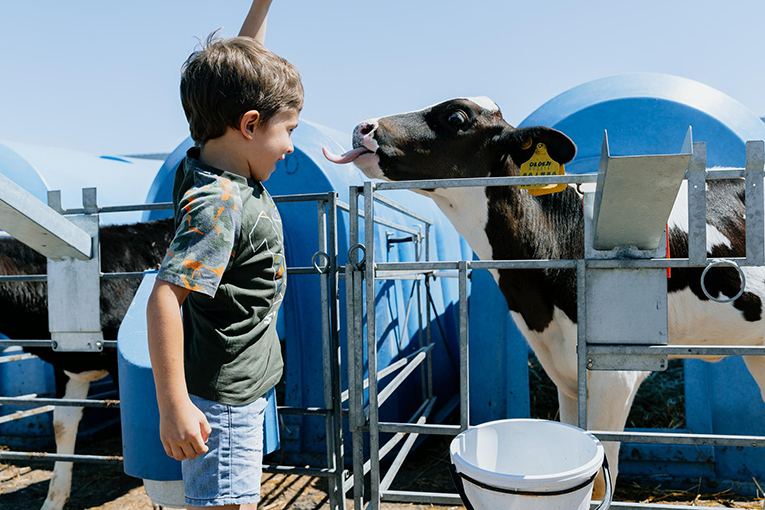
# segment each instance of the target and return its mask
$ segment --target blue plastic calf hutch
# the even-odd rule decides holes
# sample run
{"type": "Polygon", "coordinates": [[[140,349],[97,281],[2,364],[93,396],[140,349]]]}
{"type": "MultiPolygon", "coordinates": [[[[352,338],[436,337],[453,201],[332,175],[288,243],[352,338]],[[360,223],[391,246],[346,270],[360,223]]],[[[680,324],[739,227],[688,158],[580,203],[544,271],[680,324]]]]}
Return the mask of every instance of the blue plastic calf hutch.
{"type": "MultiPolygon", "coordinates": [[[[278,404],[298,407],[323,406],[323,386],[319,279],[314,276],[291,275],[288,281],[288,289],[279,319],[278,329],[285,346],[285,401],[278,404]]],[[[360,186],[365,178],[355,167],[335,165],[325,160],[321,152],[322,145],[336,152],[350,146],[350,136],[301,119],[301,126],[293,135],[295,151],[278,164],[276,170],[265,184],[271,194],[275,196],[336,191],[340,200],[347,203],[349,185],[360,186]]],[[[415,349],[418,342],[416,313],[411,314],[408,324],[402,324],[412,282],[399,280],[377,283],[378,303],[376,318],[379,331],[384,332],[379,342],[378,368],[382,369],[415,349]]],[[[434,383],[443,413],[456,404],[453,398],[458,392],[456,370],[449,361],[458,359],[455,306],[458,298],[457,281],[442,277],[431,286],[436,310],[446,337],[442,341],[435,319],[433,324],[434,354],[434,383]]],[[[325,430],[323,418],[307,416],[284,415],[280,417],[282,450],[284,462],[318,465],[326,461],[325,430]]],[[[288,267],[307,267],[317,249],[317,206],[315,202],[278,204],[285,231],[285,249],[288,267]]],[[[431,200],[410,192],[398,192],[387,195],[409,209],[435,221],[430,235],[431,259],[458,260],[473,257],[472,252],[431,200]]],[[[507,309],[494,281],[477,276],[472,284],[488,290],[477,294],[481,306],[496,307],[491,299],[500,299],[502,321],[473,320],[471,329],[477,344],[488,346],[484,352],[474,348],[472,363],[496,363],[496,350],[503,345],[507,321],[507,309]]],[[[187,140],[168,157],[151,186],[147,202],[170,202],[175,170],[192,143],[187,140]]],[[[386,237],[390,227],[377,226],[377,261],[412,261],[415,257],[412,243],[396,243],[387,248],[386,237]]],[[[401,391],[389,399],[381,411],[385,420],[408,418],[415,409],[420,392],[401,391]]],[[[339,215],[337,224],[339,265],[346,264],[348,247],[348,214],[344,211],[339,215]]],[[[376,208],[377,216],[402,225],[413,227],[413,220],[396,211],[381,206],[376,208]]],[[[345,289],[340,281],[340,340],[345,362],[345,289]]],[[[156,405],[152,391],[144,387],[140,405],[156,405]]],[[[144,221],[170,216],[170,211],[151,211],[144,214],[144,221]]],[[[496,401],[505,402],[504,386],[496,389],[496,401]]],[[[123,393],[123,410],[133,405],[123,393]]],[[[474,370],[480,379],[482,370],[474,370]]],[[[343,372],[343,389],[347,388],[343,372]]]]}
{"type": "MultiPolygon", "coordinates": [[[[693,130],[693,140],[706,142],[708,167],[717,166],[744,167],[746,140],[765,140],[765,125],[760,118],[732,98],[706,85],[680,77],[658,74],[631,74],[596,80],[568,90],[547,102],[522,121],[520,127],[542,125],[556,128],[571,137],[578,147],[576,158],[565,167],[568,173],[597,173],[604,128],[608,131],[612,155],[665,154],[675,152],[677,140],[682,140],[689,125],[693,130]]],[[[729,357],[715,364],[689,359],[684,362],[686,406],[686,428],[693,433],[765,435],[765,408],[759,390],[739,357],[729,357]]],[[[648,474],[665,473],[679,477],[738,481],[744,490],[754,491],[753,477],[762,480],[765,475],[765,451],[749,448],[640,445],[624,444],[621,451],[622,474],[648,474]]]]}

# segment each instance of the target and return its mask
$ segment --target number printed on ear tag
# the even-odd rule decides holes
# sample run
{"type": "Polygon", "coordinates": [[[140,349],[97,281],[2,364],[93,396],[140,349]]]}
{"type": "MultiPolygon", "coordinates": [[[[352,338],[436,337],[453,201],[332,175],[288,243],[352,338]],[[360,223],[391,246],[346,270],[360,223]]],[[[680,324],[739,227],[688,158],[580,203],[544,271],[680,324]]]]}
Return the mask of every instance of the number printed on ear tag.
{"type": "MultiPolygon", "coordinates": [[[[545,144],[540,142],[535,146],[535,151],[531,158],[520,166],[521,176],[538,176],[565,175],[564,165],[559,164],[550,157],[545,144]]],[[[522,189],[527,189],[532,196],[538,196],[562,191],[566,188],[567,184],[551,184],[547,185],[524,185],[519,187],[522,189]]]]}

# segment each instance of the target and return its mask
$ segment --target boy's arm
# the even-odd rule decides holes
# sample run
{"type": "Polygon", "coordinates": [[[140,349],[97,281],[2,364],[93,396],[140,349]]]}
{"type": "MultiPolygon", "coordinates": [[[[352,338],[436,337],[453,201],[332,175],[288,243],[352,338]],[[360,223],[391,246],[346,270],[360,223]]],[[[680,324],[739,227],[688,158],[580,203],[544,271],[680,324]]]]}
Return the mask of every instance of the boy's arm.
{"type": "Polygon", "coordinates": [[[205,444],[210,432],[210,427],[203,413],[190,400],[186,386],[183,362],[183,330],[180,306],[189,294],[189,290],[161,280],[157,280],[147,305],[148,342],[154,377],[160,414],[160,438],[167,454],[177,460],[192,459],[209,450],[205,444]]]}
{"type": "Polygon", "coordinates": [[[261,44],[264,44],[267,21],[267,14],[272,0],[254,0],[239,33],[239,36],[251,37],[261,44]]]}

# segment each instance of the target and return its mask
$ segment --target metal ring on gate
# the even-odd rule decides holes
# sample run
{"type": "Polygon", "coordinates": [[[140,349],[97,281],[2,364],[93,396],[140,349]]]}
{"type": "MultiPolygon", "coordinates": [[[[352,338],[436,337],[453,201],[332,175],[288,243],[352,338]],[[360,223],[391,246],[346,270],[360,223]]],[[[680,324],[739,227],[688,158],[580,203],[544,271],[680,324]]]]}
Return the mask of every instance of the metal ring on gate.
{"type": "Polygon", "coordinates": [[[327,272],[330,263],[330,259],[329,255],[325,252],[321,251],[317,251],[312,258],[312,264],[316,271],[321,274],[327,272]],[[324,266],[320,267],[317,262],[318,257],[324,257],[326,262],[324,266]]]}
{"type": "Polygon", "coordinates": [[[366,257],[366,249],[364,245],[360,243],[354,245],[349,249],[348,254],[348,260],[351,265],[357,270],[361,270],[361,269],[365,263],[366,257]],[[354,255],[357,250],[361,250],[363,253],[362,259],[358,262],[354,262],[354,255]]]}
{"type": "Polygon", "coordinates": [[[728,303],[736,300],[742,295],[746,287],[746,278],[742,269],[735,261],[724,259],[720,259],[709,264],[703,271],[701,277],[701,287],[704,294],[710,299],[716,302],[723,303],[728,303]],[[713,266],[728,265],[735,267],[738,272],[741,280],[741,288],[735,296],[727,299],[719,299],[711,296],[707,290],[704,282],[707,273],[713,266]]]}

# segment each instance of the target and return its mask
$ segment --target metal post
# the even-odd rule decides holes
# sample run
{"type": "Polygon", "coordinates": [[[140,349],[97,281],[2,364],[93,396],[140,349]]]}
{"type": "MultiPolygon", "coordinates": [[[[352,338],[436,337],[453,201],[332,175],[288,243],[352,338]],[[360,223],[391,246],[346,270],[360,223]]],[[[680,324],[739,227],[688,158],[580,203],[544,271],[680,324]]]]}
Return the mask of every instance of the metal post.
{"type": "Polygon", "coordinates": [[[461,430],[466,430],[469,426],[469,373],[468,328],[468,294],[467,290],[468,278],[468,262],[462,259],[459,263],[459,340],[460,372],[459,376],[460,384],[460,422],[461,430]]]}
{"type": "Polygon", "coordinates": [[[587,378],[587,348],[585,334],[586,329],[585,324],[585,297],[586,293],[585,280],[586,268],[584,258],[577,261],[577,365],[578,387],[578,426],[583,429],[587,429],[587,388],[586,384],[587,378]]]}
{"type": "Polygon", "coordinates": [[[338,510],[345,510],[345,495],[343,487],[345,474],[343,457],[344,453],[342,430],[341,365],[342,356],[339,339],[340,326],[339,319],[339,298],[338,294],[339,278],[337,258],[338,250],[337,221],[337,192],[329,192],[328,197],[328,241],[330,293],[330,333],[331,367],[332,433],[334,437],[334,467],[337,471],[335,477],[336,502],[338,510]]]}
{"type": "Polygon", "coordinates": [[[367,375],[369,383],[369,435],[371,470],[370,475],[370,510],[380,510],[379,426],[377,372],[376,323],[375,286],[375,254],[374,235],[375,231],[374,212],[374,183],[367,181],[364,186],[365,237],[366,257],[365,273],[366,278],[367,340],[367,375]]]}
{"type": "Polygon", "coordinates": [[[688,209],[689,261],[694,264],[702,265],[706,263],[707,254],[706,241],[706,180],[707,176],[706,163],[706,146],[704,142],[693,143],[693,152],[689,166],[688,179],[688,209]]]}
{"type": "MultiPolygon", "coordinates": [[[[331,332],[331,324],[329,316],[329,281],[330,273],[328,271],[320,275],[320,293],[323,370],[324,408],[330,411],[333,407],[332,390],[332,360],[330,340],[331,332]]],[[[335,446],[335,435],[333,431],[333,417],[332,413],[326,413],[325,419],[327,465],[328,469],[336,469],[334,454],[335,446]]],[[[318,230],[318,247],[320,252],[326,253],[327,249],[326,224],[327,217],[325,201],[317,201],[318,230]]],[[[330,508],[337,509],[337,484],[334,478],[327,479],[330,508]]]]}
{"type": "Polygon", "coordinates": [[[764,205],[765,194],[763,190],[763,182],[765,158],[765,143],[761,141],[746,141],[746,187],[745,196],[746,218],[746,253],[747,265],[754,266],[760,266],[765,265],[765,253],[763,243],[765,239],[765,230],[764,205]]]}

